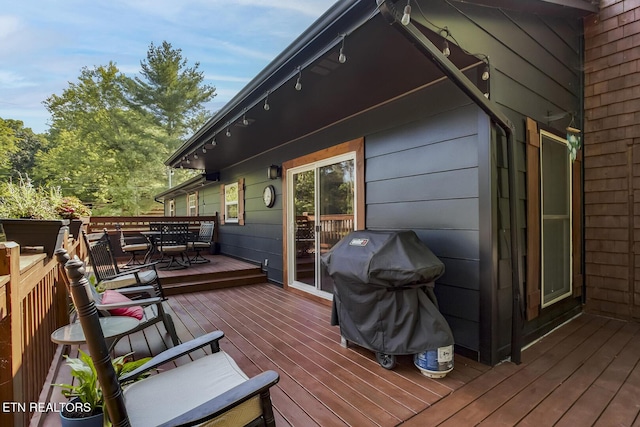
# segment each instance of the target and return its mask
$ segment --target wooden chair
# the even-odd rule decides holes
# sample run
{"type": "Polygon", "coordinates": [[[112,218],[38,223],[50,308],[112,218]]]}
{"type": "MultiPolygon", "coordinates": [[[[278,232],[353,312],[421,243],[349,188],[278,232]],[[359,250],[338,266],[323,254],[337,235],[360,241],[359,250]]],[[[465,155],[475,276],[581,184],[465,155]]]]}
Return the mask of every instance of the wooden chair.
{"type": "Polygon", "coordinates": [[[211,247],[215,224],[212,222],[201,222],[198,235],[196,236],[188,242],[188,249],[196,252],[195,256],[190,259],[190,263],[195,264],[211,262],[210,260],[203,257],[199,252],[203,250],[210,249],[211,247]]]}
{"type": "Polygon", "coordinates": [[[104,398],[106,410],[114,427],[132,426],[184,426],[205,423],[209,425],[258,426],[273,427],[275,423],[269,389],[279,381],[279,375],[273,371],[266,371],[250,379],[244,374],[230,356],[220,349],[218,342],[223,336],[223,332],[215,331],[163,352],[141,367],[122,377],[118,381],[99,323],[98,312],[86,289],[89,283],[84,274],[84,264],[79,260],[70,260],[65,265],[70,281],[70,289],[87,342],[89,353],[93,360],[104,398]],[[161,372],[127,386],[123,393],[121,385],[157,367],[205,346],[210,346],[212,353],[176,368],[161,372]]]}
{"type": "MultiPolygon", "coordinates": [[[[174,346],[180,344],[171,315],[165,311],[162,298],[156,295],[156,289],[152,286],[141,286],[118,289],[118,293],[132,299],[126,302],[106,303],[103,302],[103,294],[99,293],[93,285],[89,284],[88,287],[94,300],[97,309],[102,317],[112,316],[112,311],[136,307],[142,307],[142,317],[136,327],[112,338],[110,341],[110,350],[114,347],[118,340],[133,333],[144,329],[157,323],[162,322],[170,336],[174,346]]],[[[65,271],[64,266],[71,258],[65,248],[58,248],[54,253],[61,268],[61,279],[66,286],[70,296],[70,283],[65,271]]]]}
{"type": "Polygon", "coordinates": [[[107,232],[87,234],[83,231],[83,235],[89,255],[89,259],[94,273],[98,282],[99,288],[104,289],[119,289],[131,286],[151,285],[155,288],[157,295],[164,299],[164,293],[156,269],[156,262],[140,265],[135,269],[131,269],[121,272],[114,256],[109,237],[107,232]]]}
{"type": "Polygon", "coordinates": [[[137,258],[139,254],[146,254],[150,249],[150,245],[142,235],[139,240],[134,237],[125,238],[121,225],[118,222],[115,226],[115,229],[119,234],[121,250],[127,254],[131,254],[130,259],[123,266],[126,267],[143,265],[144,261],[137,258]]]}

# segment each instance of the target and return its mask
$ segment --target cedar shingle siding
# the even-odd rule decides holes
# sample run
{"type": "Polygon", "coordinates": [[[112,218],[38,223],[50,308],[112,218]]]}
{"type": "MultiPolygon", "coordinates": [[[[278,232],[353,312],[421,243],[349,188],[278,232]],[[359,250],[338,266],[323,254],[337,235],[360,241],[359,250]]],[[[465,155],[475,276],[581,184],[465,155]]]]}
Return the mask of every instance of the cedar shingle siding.
{"type": "Polygon", "coordinates": [[[585,246],[587,311],[623,318],[640,318],[640,0],[602,0],[600,13],[585,19],[585,181],[584,190],[586,231],[585,246]]]}

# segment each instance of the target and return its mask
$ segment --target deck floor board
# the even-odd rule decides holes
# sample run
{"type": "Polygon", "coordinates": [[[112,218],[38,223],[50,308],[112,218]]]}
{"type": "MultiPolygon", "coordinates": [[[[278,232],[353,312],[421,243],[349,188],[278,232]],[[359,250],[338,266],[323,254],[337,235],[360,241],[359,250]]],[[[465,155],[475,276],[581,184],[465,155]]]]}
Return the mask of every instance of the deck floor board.
{"type": "MultiPolygon", "coordinates": [[[[398,366],[392,371],[379,366],[372,351],[351,344],[347,349],[340,347],[340,328],[330,325],[331,307],[266,283],[179,294],[170,296],[164,305],[173,318],[178,336],[183,342],[211,331],[222,330],[226,334],[219,344],[250,377],[270,368],[280,372],[280,381],[271,391],[277,425],[283,427],[382,426],[422,427],[427,426],[505,425],[538,426],[554,425],[640,426],[640,324],[582,314],[523,351],[520,366],[506,361],[492,368],[456,354],[454,370],[443,379],[431,379],[421,374],[413,365],[412,356],[397,356],[398,366]]],[[[172,345],[163,324],[159,323],[120,340],[113,351],[118,355],[133,352],[136,358],[152,355],[172,345]]],[[[162,367],[168,370],[209,353],[211,349],[206,348],[162,367]]],[[[40,426],[59,427],[61,422],[55,412],[37,418],[40,426]]],[[[220,273],[224,267],[221,262],[199,266],[199,275],[209,267],[220,273]]],[[[68,372],[64,366],[59,369],[56,381],[69,381],[68,372]]],[[[244,264],[234,259],[229,265],[236,273],[244,264]]],[[[64,401],[62,397],[54,392],[50,401],[64,401]]],[[[77,354],[77,346],[67,351],[74,358],[77,354]]]]}

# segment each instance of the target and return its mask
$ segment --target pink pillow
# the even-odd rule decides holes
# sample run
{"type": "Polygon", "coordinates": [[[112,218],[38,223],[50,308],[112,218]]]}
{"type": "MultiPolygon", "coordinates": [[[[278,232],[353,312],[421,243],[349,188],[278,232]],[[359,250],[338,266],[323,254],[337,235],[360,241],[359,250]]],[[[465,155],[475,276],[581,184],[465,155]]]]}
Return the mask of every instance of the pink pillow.
{"type": "MultiPolygon", "coordinates": [[[[131,306],[129,307],[115,308],[108,311],[113,315],[120,316],[129,316],[141,320],[143,316],[143,308],[140,306],[131,306]]],[[[131,300],[127,297],[114,290],[107,290],[102,293],[102,304],[113,304],[130,302],[131,300]]]]}

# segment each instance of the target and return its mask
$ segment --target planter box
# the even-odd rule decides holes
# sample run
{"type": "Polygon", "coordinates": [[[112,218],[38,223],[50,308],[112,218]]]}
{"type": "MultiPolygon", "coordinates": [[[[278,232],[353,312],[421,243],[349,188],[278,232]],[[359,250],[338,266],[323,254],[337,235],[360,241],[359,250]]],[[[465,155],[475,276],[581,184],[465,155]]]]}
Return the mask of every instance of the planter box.
{"type": "Polygon", "coordinates": [[[68,219],[52,220],[24,219],[0,219],[6,236],[7,241],[13,241],[19,244],[21,248],[32,247],[43,247],[48,257],[52,257],[55,250],[62,246],[65,232],[69,223],[68,219]]]}

